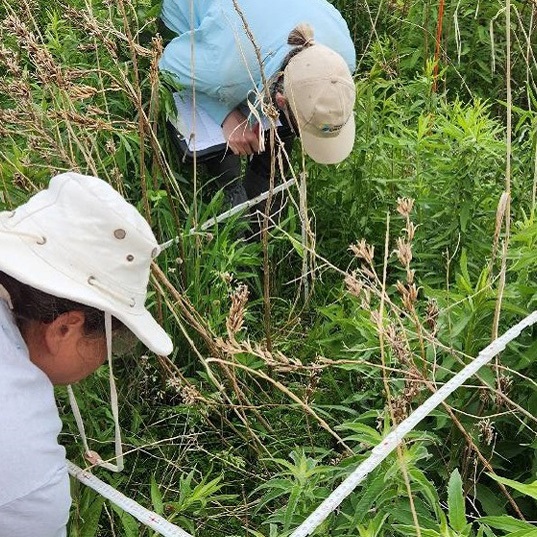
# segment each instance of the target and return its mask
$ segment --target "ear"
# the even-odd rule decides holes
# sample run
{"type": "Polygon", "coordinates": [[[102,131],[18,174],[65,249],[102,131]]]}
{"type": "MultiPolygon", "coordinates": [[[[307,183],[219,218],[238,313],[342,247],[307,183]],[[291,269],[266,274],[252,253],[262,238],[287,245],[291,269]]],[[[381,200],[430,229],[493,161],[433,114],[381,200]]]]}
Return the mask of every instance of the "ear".
{"type": "Polygon", "coordinates": [[[284,110],[286,109],[288,105],[288,101],[286,97],[280,92],[276,92],[275,97],[276,103],[277,105],[280,110],[284,110]]]}
{"type": "Polygon", "coordinates": [[[84,312],[75,310],[60,314],[55,320],[50,323],[43,325],[44,335],[44,342],[48,351],[53,355],[57,354],[63,347],[66,344],[82,335],[85,319],[84,312]]]}

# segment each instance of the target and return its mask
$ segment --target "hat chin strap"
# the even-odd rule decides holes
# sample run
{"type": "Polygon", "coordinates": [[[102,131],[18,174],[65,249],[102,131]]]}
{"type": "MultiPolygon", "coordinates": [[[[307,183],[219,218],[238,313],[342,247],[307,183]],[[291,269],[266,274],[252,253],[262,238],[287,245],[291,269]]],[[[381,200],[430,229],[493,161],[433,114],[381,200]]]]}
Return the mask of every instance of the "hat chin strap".
{"type": "Polygon", "coordinates": [[[0,284],[0,299],[4,300],[7,304],[10,310],[13,310],[13,306],[10,294],[4,286],[0,284]]]}
{"type": "Polygon", "coordinates": [[[122,448],[121,433],[119,423],[118,402],[116,385],[113,373],[112,362],[112,318],[110,312],[105,312],[105,326],[107,353],[107,358],[109,369],[109,379],[111,406],[115,429],[115,456],[116,464],[104,461],[97,452],[89,449],[83,421],[72,387],[68,384],[67,388],[70,404],[79,430],[85,453],[84,454],[85,458],[93,465],[102,467],[114,472],[121,472],[124,467],[124,461],[122,448]]]}
{"type": "MultiPolygon", "coordinates": [[[[34,241],[39,245],[43,245],[46,244],[47,240],[45,236],[36,234],[35,233],[25,232],[18,230],[3,228],[0,227],[0,232],[8,234],[16,235],[26,239],[30,239],[34,241]]],[[[12,217],[16,212],[12,212],[8,218],[12,217]]]]}

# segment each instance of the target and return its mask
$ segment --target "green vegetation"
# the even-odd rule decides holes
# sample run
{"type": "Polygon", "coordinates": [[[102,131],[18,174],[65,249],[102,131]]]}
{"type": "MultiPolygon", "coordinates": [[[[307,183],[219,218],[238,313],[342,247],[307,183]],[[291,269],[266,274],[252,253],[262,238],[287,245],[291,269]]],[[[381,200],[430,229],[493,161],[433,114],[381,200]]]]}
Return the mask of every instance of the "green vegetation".
{"type": "MultiPolygon", "coordinates": [[[[159,257],[149,301],[176,343],[170,359],[143,355],[143,348],[116,361],[127,468],[120,476],[96,469],[97,475],[196,536],[287,536],[368,454],[381,438],[491,341],[536,307],[537,68],[535,54],[537,6],[533,0],[512,0],[509,21],[505,2],[460,0],[334,0],[348,21],[358,50],[356,147],[347,161],[333,168],[302,161],[298,150],[293,170],[304,189],[291,188],[285,219],[255,244],[236,240],[245,221],[237,216],[203,233],[194,229],[223,210],[221,195],[207,201],[207,183],[189,173],[175,156],[164,126],[172,95],[158,77],[157,64],[163,45],[154,22],[159,10],[156,0],[0,0],[0,205],[9,209],[46,184],[52,174],[70,169],[101,176],[139,206],[162,242],[178,236],[178,241],[159,257]]],[[[536,328],[525,331],[498,359],[448,399],[316,531],[318,536],[529,537],[537,535],[537,409],[536,328]]],[[[79,483],[73,483],[73,508],[70,537],[149,536],[153,533],[79,483]]],[[[114,457],[106,371],[102,370],[76,388],[91,444],[97,445],[103,458],[114,457]]],[[[73,462],[82,464],[78,433],[63,390],[57,390],[65,421],[63,441],[73,462]]]]}

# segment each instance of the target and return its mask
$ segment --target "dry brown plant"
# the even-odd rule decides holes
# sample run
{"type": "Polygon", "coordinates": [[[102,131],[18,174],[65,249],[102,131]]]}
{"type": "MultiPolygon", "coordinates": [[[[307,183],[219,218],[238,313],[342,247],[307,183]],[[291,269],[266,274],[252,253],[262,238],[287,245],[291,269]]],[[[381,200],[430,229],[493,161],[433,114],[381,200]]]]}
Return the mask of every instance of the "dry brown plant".
{"type": "Polygon", "coordinates": [[[226,325],[228,336],[232,341],[236,341],[236,337],[243,327],[244,321],[244,316],[248,300],[249,292],[248,287],[244,284],[239,284],[233,292],[231,296],[231,304],[228,316],[226,320],[226,325]]]}

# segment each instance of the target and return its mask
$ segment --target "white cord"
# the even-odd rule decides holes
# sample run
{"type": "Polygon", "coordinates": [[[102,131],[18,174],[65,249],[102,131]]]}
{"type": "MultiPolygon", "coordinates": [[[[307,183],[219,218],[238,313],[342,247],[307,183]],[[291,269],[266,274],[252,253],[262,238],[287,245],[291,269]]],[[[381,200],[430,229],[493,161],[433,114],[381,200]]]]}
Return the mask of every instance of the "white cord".
{"type": "MultiPolygon", "coordinates": [[[[230,209],[208,220],[199,226],[190,229],[189,232],[190,235],[197,233],[203,232],[215,225],[224,221],[234,215],[244,210],[252,207],[269,197],[271,191],[265,191],[257,196],[233,207],[230,209]]],[[[288,188],[296,182],[295,178],[292,178],[277,186],[272,190],[272,194],[275,195],[288,188]]],[[[161,251],[179,242],[179,237],[175,237],[159,245],[160,252],[161,251]]]]}
{"type": "Polygon", "coordinates": [[[113,465],[109,463],[104,463],[100,465],[116,472],[121,472],[124,467],[124,463],[122,447],[121,432],[119,421],[118,400],[115,379],[113,374],[112,359],[112,317],[109,312],[105,312],[105,324],[107,351],[107,357],[109,369],[109,379],[111,406],[115,429],[115,452],[117,465],[113,465]]]}
{"type": "Polygon", "coordinates": [[[105,329],[106,337],[107,357],[109,369],[109,378],[111,405],[115,431],[115,458],[117,464],[105,462],[97,452],[89,449],[84,425],[80,410],[73,391],[71,385],[67,385],[67,389],[70,403],[77,426],[79,430],[84,449],[85,458],[93,465],[99,466],[114,472],[121,472],[124,467],[124,460],[122,447],[121,432],[119,421],[117,390],[113,373],[112,362],[112,318],[110,312],[105,312],[105,329]]]}
{"type": "MultiPolygon", "coordinates": [[[[249,208],[256,205],[262,201],[268,198],[271,193],[270,190],[262,193],[255,197],[235,206],[215,217],[208,220],[197,228],[192,228],[189,233],[191,234],[204,231],[215,225],[240,212],[245,209],[249,208]]],[[[288,188],[296,182],[295,177],[288,180],[277,186],[272,189],[272,195],[275,195],[288,188]]]]}

